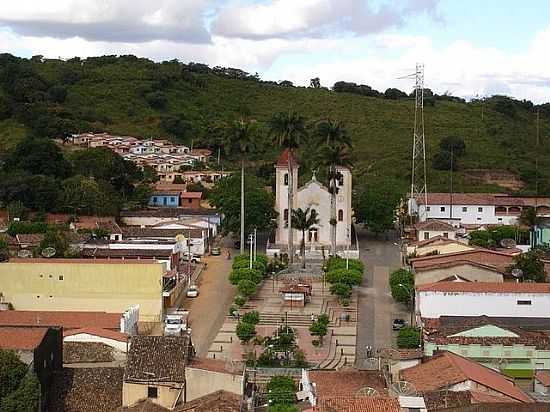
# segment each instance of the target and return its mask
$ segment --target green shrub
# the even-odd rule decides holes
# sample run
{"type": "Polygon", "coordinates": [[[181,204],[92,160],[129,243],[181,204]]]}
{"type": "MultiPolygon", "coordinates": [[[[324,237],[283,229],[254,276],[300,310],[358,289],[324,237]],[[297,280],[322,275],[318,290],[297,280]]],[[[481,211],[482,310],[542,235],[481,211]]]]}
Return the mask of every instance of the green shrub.
{"type": "Polygon", "coordinates": [[[336,295],[340,300],[344,299],[349,298],[351,297],[352,289],[348,284],[340,283],[336,283],[330,286],[330,293],[336,295]]]}
{"type": "Polygon", "coordinates": [[[325,314],[321,314],[317,320],[313,321],[309,328],[310,335],[317,337],[320,345],[322,345],[323,339],[328,332],[329,317],[325,314]]]}
{"type": "Polygon", "coordinates": [[[246,312],[242,317],[242,321],[248,323],[254,324],[258,324],[260,320],[260,315],[258,311],[249,311],[251,312],[246,312]]]}
{"type": "MultiPolygon", "coordinates": [[[[338,257],[331,257],[327,263],[327,271],[332,271],[338,269],[346,269],[346,259],[338,257]]],[[[349,269],[353,269],[359,271],[362,275],[364,272],[364,265],[362,261],[357,259],[348,259],[348,265],[349,269]]]]}
{"type": "Polygon", "coordinates": [[[246,298],[244,296],[238,295],[236,297],[235,295],[234,302],[235,304],[240,307],[244,305],[246,302],[246,298]]]}
{"type": "Polygon", "coordinates": [[[408,348],[416,348],[420,347],[421,339],[421,335],[420,330],[421,329],[409,326],[406,326],[400,330],[397,340],[397,344],[399,348],[407,349],[408,348]]]}
{"type": "MultiPolygon", "coordinates": [[[[292,404],[296,401],[295,394],[296,390],[294,382],[291,377],[283,376],[275,376],[270,379],[267,385],[267,395],[269,404],[272,405],[278,404],[287,405],[292,404]]],[[[270,410],[272,408],[270,405],[270,410]]]]}
{"type": "Polygon", "coordinates": [[[237,287],[240,294],[245,297],[247,298],[253,295],[256,291],[256,284],[253,282],[249,280],[244,279],[239,282],[237,287]]]}
{"type": "Polygon", "coordinates": [[[248,343],[251,339],[255,337],[256,334],[255,325],[241,321],[237,325],[236,329],[236,333],[237,337],[241,340],[242,343],[248,343]]]}
{"type": "Polygon", "coordinates": [[[256,284],[260,283],[263,277],[261,273],[257,270],[253,269],[247,269],[237,269],[232,271],[229,277],[230,282],[234,285],[238,285],[241,280],[247,280],[251,281],[256,284]]]}
{"type": "MultiPolygon", "coordinates": [[[[250,263],[248,259],[247,260],[243,260],[237,261],[233,263],[232,268],[234,270],[245,269],[249,269],[249,267],[250,263]]],[[[263,262],[259,261],[256,261],[252,262],[252,268],[259,271],[260,272],[261,272],[263,276],[266,272],[266,266],[263,262]]]]}
{"type": "Polygon", "coordinates": [[[4,412],[34,412],[38,410],[40,395],[40,384],[34,373],[28,372],[23,378],[17,389],[1,400],[0,410],[4,412]]]}
{"type": "Polygon", "coordinates": [[[349,286],[360,285],[362,280],[362,273],[355,269],[344,269],[335,269],[328,272],[325,278],[327,282],[332,284],[337,283],[343,283],[349,285],[349,286]]]}
{"type": "Polygon", "coordinates": [[[401,303],[406,304],[410,303],[411,297],[414,293],[414,275],[409,271],[404,269],[400,269],[390,274],[389,280],[390,288],[392,296],[396,301],[401,303]]]}

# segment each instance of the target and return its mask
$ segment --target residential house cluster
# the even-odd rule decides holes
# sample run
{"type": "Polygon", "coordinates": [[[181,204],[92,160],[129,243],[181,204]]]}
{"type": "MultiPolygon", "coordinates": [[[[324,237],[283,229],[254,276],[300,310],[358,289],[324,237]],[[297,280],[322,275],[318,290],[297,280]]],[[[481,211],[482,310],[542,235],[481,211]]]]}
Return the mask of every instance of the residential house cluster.
{"type": "Polygon", "coordinates": [[[199,181],[212,182],[228,174],[223,172],[211,171],[183,171],[194,167],[198,163],[206,163],[211,155],[211,150],[202,148],[192,148],[163,139],[141,139],[130,136],[118,136],[105,133],[83,133],[72,135],[72,143],[77,146],[90,148],[105,147],[120,155],[125,159],[133,162],[141,167],[148,166],[154,169],[160,177],[161,181],[172,182],[179,180],[186,182],[195,182],[199,181]]]}

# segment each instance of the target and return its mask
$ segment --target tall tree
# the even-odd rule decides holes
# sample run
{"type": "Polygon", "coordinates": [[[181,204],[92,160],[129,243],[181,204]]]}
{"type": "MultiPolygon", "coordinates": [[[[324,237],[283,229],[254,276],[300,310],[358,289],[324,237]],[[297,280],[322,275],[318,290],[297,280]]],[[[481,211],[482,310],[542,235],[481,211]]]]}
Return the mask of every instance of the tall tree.
{"type": "Polygon", "coordinates": [[[336,205],[336,196],[338,192],[338,181],[342,178],[342,174],[339,172],[338,167],[351,167],[352,163],[348,151],[348,147],[342,144],[338,144],[330,145],[326,144],[321,149],[320,156],[322,165],[329,167],[328,168],[329,191],[331,196],[331,215],[330,219],[331,239],[331,244],[332,254],[336,255],[336,238],[337,228],[336,205]]]}
{"type": "Polygon", "coordinates": [[[315,225],[319,223],[319,220],[317,212],[314,208],[312,211],[309,207],[304,210],[300,208],[298,209],[292,210],[292,214],[291,218],[293,227],[302,232],[301,248],[302,264],[302,268],[305,268],[305,232],[315,225]]]}
{"type": "Polygon", "coordinates": [[[328,119],[319,122],[316,126],[315,135],[320,145],[328,145],[332,146],[337,145],[343,145],[351,148],[352,142],[350,137],[347,132],[343,123],[339,121],[335,121],[328,119]]]}
{"type": "Polygon", "coordinates": [[[251,121],[242,118],[232,123],[226,136],[226,141],[224,145],[226,151],[239,153],[241,165],[241,189],[240,212],[240,253],[244,254],[245,238],[245,169],[246,155],[253,148],[255,137],[255,123],[251,121]]]}
{"type": "MultiPolygon", "coordinates": [[[[293,209],[293,198],[294,194],[293,187],[294,181],[293,174],[294,168],[293,155],[293,151],[299,146],[301,139],[305,138],[307,134],[305,123],[305,119],[297,113],[288,111],[290,112],[281,112],[274,115],[269,122],[269,126],[270,134],[277,144],[288,149],[288,208],[289,214],[293,209]]],[[[293,263],[294,251],[292,223],[292,219],[288,218],[288,251],[290,263],[293,263]]]]}

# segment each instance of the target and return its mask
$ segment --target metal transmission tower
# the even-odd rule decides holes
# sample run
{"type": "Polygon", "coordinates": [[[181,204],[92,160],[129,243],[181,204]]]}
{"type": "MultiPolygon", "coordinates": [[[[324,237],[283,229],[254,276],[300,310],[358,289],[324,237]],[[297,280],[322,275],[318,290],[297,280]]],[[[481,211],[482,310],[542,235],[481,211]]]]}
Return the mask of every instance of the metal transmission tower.
{"type": "MultiPolygon", "coordinates": [[[[424,214],[426,210],[427,200],[427,181],[424,125],[424,117],[423,108],[424,68],[423,64],[417,64],[415,73],[403,78],[415,78],[415,106],[414,127],[412,153],[412,161],[411,186],[409,204],[409,214],[412,214],[412,207],[415,201],[422,199],[424,202],[424,214]]],[[[419,219],[421,219],[419,208],[419,219]]]]}

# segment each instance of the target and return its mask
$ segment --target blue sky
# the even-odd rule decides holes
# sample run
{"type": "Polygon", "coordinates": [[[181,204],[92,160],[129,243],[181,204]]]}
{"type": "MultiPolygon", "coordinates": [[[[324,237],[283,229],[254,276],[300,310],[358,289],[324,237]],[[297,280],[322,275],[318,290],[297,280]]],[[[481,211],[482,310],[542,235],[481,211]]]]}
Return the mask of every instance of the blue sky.
{"type": "Polygon", "coordinates": [[[439,93],[447,92],[465,97],[499,93],[532,100],[538,103],[550,101],[550,1],[530,0],[519,4],[510,0],[261,0],[75,0],[42,1],[38,0],[2,0],[0,11],[0,50],[27,57],[37,54],[64,58],[105,54],[133,54],[157,60],[174,59],[242,68],[270,80],[291,80],[296,84],[307,85],[312,77],[320,77],[322,85],[329,87],[336,81],[343,80],[366,84],[381,90],[392,86],[408,90],[413,86],[397,78],[412,71],[417,61],[426,65],[426,84],[439,93]]]}

